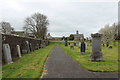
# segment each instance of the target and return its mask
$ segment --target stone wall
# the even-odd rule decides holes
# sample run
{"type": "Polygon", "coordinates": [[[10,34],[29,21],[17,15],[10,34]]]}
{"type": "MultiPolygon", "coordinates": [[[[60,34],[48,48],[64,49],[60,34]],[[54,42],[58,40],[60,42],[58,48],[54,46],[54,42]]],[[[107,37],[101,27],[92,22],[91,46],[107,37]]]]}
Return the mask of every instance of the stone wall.
{"type": "MultiPolygon", "coordinates": [[[[0,46],[0,50],[3,45],[3,44],[7,44],[11,47],[10,48],[11,53],[12,61],[16,61],[19,57],[18,50],[18,45],[20,47],[20,51],[21,55],[24,54],[31,52],[40,48],[44,47],[48,45],[48,41],[46,40],[41,40],[33,38],[30,38],[26,37],[28,38],[24,37],[10,35],[2,34],[2,46],[0,46]]],[[[5,61],[5,59],[4,52],[2,48],[2,62],[3,64],[8,62],[5,61]]]]}

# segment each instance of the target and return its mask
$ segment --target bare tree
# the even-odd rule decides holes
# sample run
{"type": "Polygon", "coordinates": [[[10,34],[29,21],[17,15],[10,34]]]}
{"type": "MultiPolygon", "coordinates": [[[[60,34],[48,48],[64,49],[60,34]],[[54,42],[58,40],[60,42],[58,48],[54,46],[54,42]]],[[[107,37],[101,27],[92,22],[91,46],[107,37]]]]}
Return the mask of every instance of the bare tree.
{"type": "Polygon", "coordinates": [[[105,25],[103,29],[102,27],[99,31],[99,33],[103,34],[102,39],[102,41],[106,44],[107,44],[108,47],[109,45],[109,43],[115,41],[116,37],[116,27],[114,25],[110,26],[109,25],[108,23],[107,25],[105,25]]]}
{"type": "Polygon", "coordinates": [[[2,21],[1,23],[0,21],[0,32],[7,34],[12,34],[10,33],[14,31],[14,30],[13,26],[12,28],[9,22],[2,21]]]}
{"type": "Polygon", "coordinates": [[[42,39],[44,39],[46,35],[47,31],[47,27],[49,24],[49,20],[48,22],[47,16],[44,15],[39,13],[36,13],[34,14],[30,17],[26,18],[25,23],[25,27],[23,27],[26,33],[31,33],[36,37],[42,39]]]}

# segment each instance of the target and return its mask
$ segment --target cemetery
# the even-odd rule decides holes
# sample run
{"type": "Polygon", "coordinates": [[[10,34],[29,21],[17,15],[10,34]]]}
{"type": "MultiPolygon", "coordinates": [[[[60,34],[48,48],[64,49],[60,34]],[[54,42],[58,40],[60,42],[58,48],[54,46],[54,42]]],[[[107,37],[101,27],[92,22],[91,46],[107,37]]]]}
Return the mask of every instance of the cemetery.
{"type": "Polygon", "coordinates": [[[116,16],[118,9],[118,3],[114,2],[107,3],[101,2],[91,2],[67,1],[61,1],[60,3],[55,1],[45,2],[41,2],[32,0],[28,1],[23,1],[17,0],[19,1],[4,1],[1,5],[0,9],[2,10],[2,17],[0,14],[0,79],[5,80],[44,80],[55,79],[55,80],[59,79],[66,80],[66,79],[71,80],[100,80],[117,80],[119,77],[118,73],[120,72],[119,69],[120,63],[119,48],[120,46],[119,21],[116,21],[118,16],[116,16]]]}

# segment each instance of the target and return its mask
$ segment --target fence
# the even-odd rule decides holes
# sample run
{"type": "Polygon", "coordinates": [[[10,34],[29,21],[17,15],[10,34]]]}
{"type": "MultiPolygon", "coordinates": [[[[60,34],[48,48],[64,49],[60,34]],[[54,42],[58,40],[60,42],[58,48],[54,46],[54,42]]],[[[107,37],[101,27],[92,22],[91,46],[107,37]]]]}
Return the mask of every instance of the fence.
{"type": "Polygon", "coordinates": [[[1,47],[0,45],[0,50],[2,46],[2,51],[1,50],[2,54],[2,62],[3,64],[13,62],[11,61],[16,61],[20,56],[21,58],[22,53],[23,54],[29,53],[40,48],[42,48],[48,45],[50,43],[46,40],[41,40],[33,38],[24,37],[9,35],[5,34],[1,34],[2,40],[2,45],[1,47]]]}

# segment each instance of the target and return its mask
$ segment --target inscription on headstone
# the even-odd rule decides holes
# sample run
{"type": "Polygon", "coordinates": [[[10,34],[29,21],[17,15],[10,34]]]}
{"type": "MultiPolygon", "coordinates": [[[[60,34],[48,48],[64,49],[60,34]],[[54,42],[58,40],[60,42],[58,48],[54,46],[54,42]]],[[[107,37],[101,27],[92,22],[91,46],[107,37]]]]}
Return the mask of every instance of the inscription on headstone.
{"type": "Polygon", "coordinates": [[[92,48],[91,61],[102,61],[102,57],[101,46],[101,38],[102,34],[97,33],[95,34],[91,34],[92,38],[92,48]]]}
{"type": "Polygon", "coordinates": [[[9,44],[3,44],[3,49],[5,60],[6,63],[12,63],[13,61],[12,60],[10,48],[9,44]]]}
{"type": "Polygon", "coordinates": [[[20,45],[19,47],[19,45],[15,46],[17,47],[18,56],[21,57],[20,45]]]}

